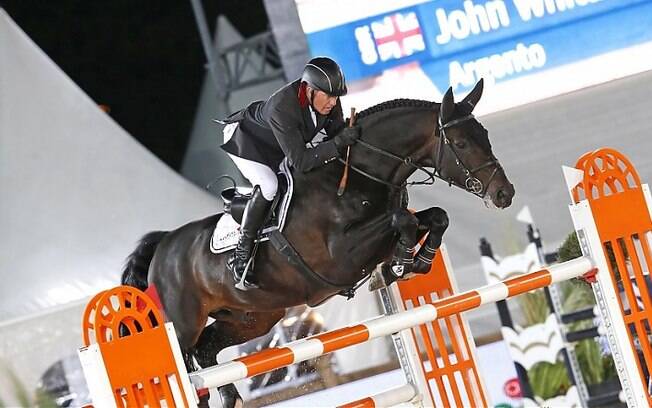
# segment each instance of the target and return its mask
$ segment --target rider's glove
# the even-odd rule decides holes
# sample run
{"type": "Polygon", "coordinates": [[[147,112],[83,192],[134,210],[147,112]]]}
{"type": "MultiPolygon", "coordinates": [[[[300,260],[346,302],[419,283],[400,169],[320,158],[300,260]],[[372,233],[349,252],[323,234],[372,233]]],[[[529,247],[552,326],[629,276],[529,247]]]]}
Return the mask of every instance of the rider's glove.
{"type": "Polygon", "coordinates": [[[337,135],[333,139],[335,144],[338,149],[355,144],[360,137],[360,128],[356,126],[351,127],[346,127],[337,135]]]}

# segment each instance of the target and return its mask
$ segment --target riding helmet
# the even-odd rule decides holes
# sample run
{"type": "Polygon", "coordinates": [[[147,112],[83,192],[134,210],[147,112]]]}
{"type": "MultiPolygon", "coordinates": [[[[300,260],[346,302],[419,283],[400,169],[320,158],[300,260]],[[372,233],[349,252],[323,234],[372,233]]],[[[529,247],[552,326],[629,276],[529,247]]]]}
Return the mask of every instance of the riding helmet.
{"type": "Polygon", "coordinates": [[[347,88],[344,76],[340,67],[335,61],[327,57],[316,57],[307,62],[302,75],[301,80],[305,82],[312,87],[320,90],[332,96],[342,96],[347,94],[347,88]]]}

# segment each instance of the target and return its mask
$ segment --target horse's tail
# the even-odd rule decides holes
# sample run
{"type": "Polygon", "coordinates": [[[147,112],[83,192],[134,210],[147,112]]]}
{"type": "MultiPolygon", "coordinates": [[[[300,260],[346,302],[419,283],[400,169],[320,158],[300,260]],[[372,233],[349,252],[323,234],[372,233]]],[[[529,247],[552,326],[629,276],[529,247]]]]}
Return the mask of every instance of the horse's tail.
{"type": "Polygon", "coordinates": [[[141,290],[147,289],[148,285],[148,279],[147,279],[149,267],[155,251],[159,243],[167,233],[166,231],[154,231],[145,235],[139,242],[135,250],[127,258],[121,279],[121,284],[135,287],[141,290]]]}

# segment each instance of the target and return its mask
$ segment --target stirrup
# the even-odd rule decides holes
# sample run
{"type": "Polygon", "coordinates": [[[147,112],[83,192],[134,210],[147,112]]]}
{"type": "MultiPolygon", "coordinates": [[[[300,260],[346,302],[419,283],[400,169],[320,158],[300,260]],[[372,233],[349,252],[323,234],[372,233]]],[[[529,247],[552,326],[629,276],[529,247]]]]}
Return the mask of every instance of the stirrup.
{"type": "MultiPolygon", "coordinates": [[[[235,259],[232,266],[232,270],[236,284],[235,286],[237,290],[246,291],[250,289],[255,289],[260,287],[257,284],[247,281],[246,278],[249,271],[253,268],[254,260],[258,250],[259,242],[254,240],[252,251],[251,249],[250,255],[242,275],[238,277],[235,268],[235,259]]],[[[235,254],[234,252],[233,257],[235,258],[235,254]]]]}
{"type": "Polygon", "coordinates": [[[250,257],[246,265],[245,269],[240,279],[238,279],[235,268],[232,269],[236,283],[235,287],[239,290],[244,291],[251,289],[256,289],[260,287],[254,283],[250,282],[246,280],[247,275],[253,263],[253,256],[250,257]]]}

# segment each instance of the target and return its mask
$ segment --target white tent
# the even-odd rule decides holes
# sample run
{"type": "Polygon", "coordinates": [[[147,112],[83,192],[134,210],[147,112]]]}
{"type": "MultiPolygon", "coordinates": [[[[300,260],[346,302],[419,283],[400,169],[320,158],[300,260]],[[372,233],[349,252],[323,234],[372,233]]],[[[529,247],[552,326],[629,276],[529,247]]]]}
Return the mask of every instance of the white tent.
{"type": "MultiPolygon", "coordinates": [[[[0,361],[0,367],[8,364],[29,387],[48,365],[65,355],[74,353],[80,342],[81,306],[88,297],[101,290],[118,284],[123,262],[142,235],[151,230],[174,228],[189,221],[210,215],[220,208],[216,199],[178,175],[142,146],[118,125],[35,45],[4,11],[0,9],[0,228],[2,234],[0,249],[0,361]]],[[[0,394],[4,399],[12,393],[3,392],[0,379],[0,394]]]]}

